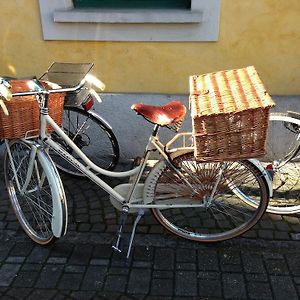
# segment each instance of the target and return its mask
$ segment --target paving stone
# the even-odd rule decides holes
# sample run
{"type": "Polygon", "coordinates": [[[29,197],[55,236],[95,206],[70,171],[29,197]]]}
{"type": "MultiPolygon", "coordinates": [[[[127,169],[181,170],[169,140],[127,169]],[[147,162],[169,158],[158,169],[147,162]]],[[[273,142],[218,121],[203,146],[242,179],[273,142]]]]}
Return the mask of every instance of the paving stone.
{"type": "Polygon", "coordinates": [[[91,258],[96,259],[94,258],[98,258],[109,259],[112,255],[112,250],[111,246],[107,245],[96,245],[93,249],[92,255],[91,258]]]}
{"type": "Polygon", "coordinates": [[[149,233],[152,234],[162,234],[164,232],[164,228],[160,225],[151,225],[150,228],[149,233]]]}
{"type": "Polygon", "coordinates": [[[274,234],[274,239],[277,240],[290,240],[290,233],[288,232],[275,231],[274,234]]]}
{"type": "Polygon", "coordinates": [[[227,298],[231,299],[236,298],[240,299],[243,298],[247,298],[246,290],[245,285],[246,287],[244,278],[242,274],[234,273],[223,273],[222,276],[223,289],[224,297],[227,298]]]}
{"type": "Polygon", "coordinates": [[[174,288],[173,287],[173,280],[171,279],[166,279],[158,278],[160,279],[154,278],[152,281],[150,294],[152,295],[167,296],[171,296],[173,292],[174,288]]]}
{"type": "Polygon", "coordinates": [[[69,263],[72,264],[79,264],[84,265],[88,264],[92,254],[93,249],[92,245],[77,245],[73,250],[73,251],[69,260],[69,263]]]}
{"type": "Polygon", "coordinates": [[[286,232],[290,231],[290,227],[289,224],[285,223],[287,222],[281,221],[279,221],[275,223],[275,225],[277,229],[277,230],[281,231],[285,231],[286,232]]]}
{"type": "Polygon", "coordinates": [[[290,255],[286,255],[285,258],[286,258],[289,269],[294,276],[300,276],[300,254],[298,253],[293,253],[290,255]]]}
{"type": "Polygon", "coordinates": [[[50,253],[50,249],[48,248],[43,247],[39,246],[35,246],[28,257],[27,256],[26,262],[29,263],[37,263],[41,264],[45,262],[46,262],[50,253]]]}
{"type": "Polygon", "coordinates": [[[291,233],[290,235],[292,240],[296,241],[300,241],[300,233],[291,233]]]}
{"type": "Polygon", "coordinates": [[[9,286],[18,274],[18,272],[21,266],[20,264],[3,264],[0,269],[0,285],[1,287],[5,287],[9,286]]]}
{"type": "Polygon", "coordinates": [[[151,268],[152,264],[152,262],[144,261],[133,261],[133,262],[132,266],[138,268],[151,268]]]}
{"type": "Polygon", "coordinates": [[[48,289],[52,289],[55,288],[59,280],[63,270],[63,266],[61,265],[45,265],[42,270],[40,274],[39,278],[35,286],[38,288],[48,289]]]}
{"type": "Polygon", "coordinates": [[[39,275],[39,273],[37,272],[26,272],[20,271],[13,282],[12,286],[16,287],[20,287],[24,288],[26,287],[28,288],[33,287],[39,275]]]}
{"type": "Polygon", "coordinates": [[[192,271],[177,271],[175,275],[175,295],[178,296],[196,296],[197,294],[197,273],[192,271]]]}
{"type": "Polygon", "coordinates": [[[86,269],[86,266],[80,265],[67,265],[65,268],[65,272],[72,273],[84,273],[86,269]]]}
{"type": "Polygon", "coordinates": [[[175,259],[174,254],[174,250],[173,249],[169,249],[157,248],[155,252],[154,269],[166,270],[170,270],[174,269],[174,261],[175,259]]]}
{"type": "Polygon", "coordinates": [[[90,261],[90,265],[99,265],[106,266],[110,264],[110,260],[108,259],[91,259],[90,261]]]}
{"type": "Polygon", "coordinates": [[[22,265],[22,269],[20,270],[25,271],[40,271],[43,267],[43,265],[42,264],[26,263],[22,265]]]}
{"type": "MultiPolygon", "coordinates": [[[[25,299],[34,300],[41,300],[41,299],[45,300],[49,300],[53,298],[56,293],[56,291],[55,290],[47,289],[36,289],[25,299]]],[[[56,296],[55,298],[56,300],[60,298],[56,296]]]]}
{"type": "Polygon", "coordinates": [[[15,245],[13,242],[8,241],[4,243],[1,243],[0,252],[0,262],[5,260],[15,245]]]}
{"type": "Polygon", "coordinates": [[[148,294],[150,286],[151,272],[151,270],[145,269],[135,269],[133,268],[130,273],[130,274],[127,291],[130,294],[148,294]]]}
{"type": "Polygon", "coordinates": [[[292,231],[297,232],[299,232],[300,230],[300,224],[290,224],[292,223],[289,224],[292,230],[292,231]]]}
{"type": "Polygon", "coordinates": [[[199,250],[198,253],[198,266],[199,270],[208,271],[215,271],[219,270],[219,263],[218,254],[216,250],[212,250],[211,249],[207,250],[199,250]]]}
{"type": "Polygon", "coordinates": [[[31,243],[26,242],[23,242],[15,244],[10,253],[10,256],[23,257],[25,257],[29,255],[33,248],[33,244],[31,243]]]}
{"type": "Polygon", "coordinates": [[[248,284],[247,282],[247,287],[250,300],[251,299],[273,299],[272,291],[269,283],[267,282],[249,282],[248,284]]]}
{"type": "Polygon", "coordinates": [[[296,299],[294,300],[299,299],[294,285],[290,277],[286,276],[271,276],[270,278],[273,291],[275,299],[287,299],[291,300],[296,299]]]}
{"type": "Polygon", "coordinates": [[[106,280],[105,284],[104,289],[107,290],[124,293],[126,289],[127,281],[127,277],[118,275],[109,275],[106,280]]]}
{"type": "Polygon", "coordinates": [[[176,270],[193,270],[195,271],[197,267],[196,264],[197,263],[186,263],[180,262],[176,264],[176,270]]]}
{"type": "Polygon", "coordinates": [[[263,219],[265,220],[261,220],[260,219],[259,224],[262,229],[275,229],[275,226],[273,222],[271,221],[273,220],[267,219],[263,219]]]}
{"type": "Polygon", "coordinates": [[[26,257],[25,257],[9,256],[6,260],[6,262],[11,263],[23,263],[25,261],[26,257]]]}
{"type": "Polygon", "coordinates": [[[196,261],[196,257],[197,255],[196,250],[192,249],[177,249],[176,254],[176,261],[179,262],[183,262],[187,263],[189,262],[194,263],[196,261]]]}
{"type": "Polygon", "coordinates": [[[75,273],[66,273],[64,274],[63,274],[59,281],[58,288],[60,289],[75,290],[79,290],[81,282],[82,282],[83,274],[79,273],[73,274],[75,273]]]}
{"type": "Polygon", "coordinates": [[[67,262],[67,258],[63,257],[49,257],[47,261],[48,264],[65,264],[67,262]]]}
{"type": "Polygon", "coordinates": [[[300,223],[300,221],[298,217],[288,216],[283,216],[283,219],[288,223],[296,225],[300,223]]]}
{"type": "Polygon", "coordinates": [[[90,292],[86,291],[82,292],[84,291],[73,291],[70,295],[73,299],[80,300],[85,300],[96,299],[94,298],[95,296],[95,292],[93,291],[90,292]]]}
{"type": "Polygon", "coordinates": [[[106,228],[106,225],[105,224],[101,224],[97,223],[98,224],[93,224],[91,230],[91,232],[104,232],[106,228]]]}
{"type": "Polygon", "coordinates": [[[154,270],[152,274],[152,277],[155,278],[173,278],[174,276],[174,272],[170,271],[154,270]]]}
{"type": "Polygon", "coordinates": [[[243,265],[243,269],[248,273],[265,273],[266,271],[264,266],[262,256],[259,254],[254,252],[250,252],[244,251],[241,253],[243,265]]]}
{"type": "Polygon", "coordinates": [[[7,292],[7,295],[12,297],[14,299],[20,300],[27,299],[28,295],[32,292],[32,289],[30,288],[22,288],[18,287],[18,288],[11,287],[7,292]]]}
{"type": "Polygon", "coordinates": [[[109,270],[109,274],[121,275],[125,275],[129,274],[130,270],[130,268],[122,268],[114,267],[110,267],[109,270]]]}
{"type": "Polygon", "coordinates": [[[270,259],[275,259],[282,260],[284,259],[284,255],[280,252],[274,251],[268,251],[270,250],[263,252],[263,258],[267,260],[270,259]]]}
{"type": "Polygon", "coordinates": [[[78,227],[78,231],[82,232],[86,232],[90,231],[91,227],[91,224],[87,223],[81,223],[83,224],[79,224],[78,227]]]}
{"type": "Polygon", "coordinates": [[[88,266],[82,284],[82,290],[94,291],[101,290],[104,284],[105,278],[106,273],[107,275],[107,269],[106,267],[98,266],[88,266]]]}
{"type": "Polygon", "coordinates": [[[134,260],[145,261],[153,261],[154,251],[153,247],[135,247],[134,250],[134,254],[133,256],[134,260]]]}
{"type": "Polygon", "coordinates": [[[261,274],[257,274],[253,273],[255,274],[246,274],[246,279],[247,281],[264,282],[268,282],[269,278],[267,274],[268,273],[261,274]]]}
{"type": "Polygon", "coordinates": [[[199,295],[200,297],[204,297],[208,299],[218,298],[222,298],[222,287],[220,274],[217,272],[199,272],[198,277],[199,295]]]}
{"type": "Polygon", "coordinates": [[[287,275],[289,274],[289,270],[288,269],[285,261],[277,259],[278,260],[272,259],[273,260],[269,259],[267,260],[265,260],[265,262],[266,268],[268,273],[274,275],[287,275]]]}
{"type": "Polygon", "coordinates": [[[228,271],[237,272],[242,271],[241,260],[240,256],[240,252],[232,249],[231,249],[224,251],[220,251],[219,256],[220,267],[222,271],[228,271]]]}
{"type": "Polygon", "coordinates": [[[258,237],[263,239],[272,240],[274,237],[274,232],[273,230],[261,229],[259,230],[258,231],[258,237]]]}

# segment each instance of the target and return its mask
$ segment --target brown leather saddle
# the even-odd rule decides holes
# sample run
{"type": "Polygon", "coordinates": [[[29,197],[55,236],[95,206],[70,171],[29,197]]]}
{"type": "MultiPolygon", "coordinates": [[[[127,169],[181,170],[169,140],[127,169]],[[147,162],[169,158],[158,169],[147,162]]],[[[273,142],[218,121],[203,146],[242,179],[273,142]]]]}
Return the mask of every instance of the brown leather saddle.
{"type": "Polygon", "coordinates": [[[174,100],[162,106],[157,106],[141,104],[132,104],[131,109],[135,110],[137,114],[141,115],[148,121],[155,124],[162,126],[168,126],[183,122],[186,112],[186,108],[184,104],[177,100],[174,100]]]}

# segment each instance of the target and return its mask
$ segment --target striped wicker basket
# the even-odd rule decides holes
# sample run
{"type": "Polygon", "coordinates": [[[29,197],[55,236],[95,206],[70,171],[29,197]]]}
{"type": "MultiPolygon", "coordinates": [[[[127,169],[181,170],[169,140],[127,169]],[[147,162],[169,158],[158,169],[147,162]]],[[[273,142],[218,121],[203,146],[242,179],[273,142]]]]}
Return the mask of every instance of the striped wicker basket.
{"type": "MultiPolygon", "coordinates": [[[[7,117],[0,109],[0,138],[5,139],[15,139],[38,135],[40,125],[39,106],[35,96],[24,96],[20,97],[18,96],[9,101],[5,101],[9,114],[7,117]]],[[[64,99],[64,94],[58,93],[54,93],[49,96],[49,114],[59,126],[62,122],[64,99]]],[[[28,83],[28,80],[9,80],[12,87],[12,92],[22,92],[30,90],[28,83]]],[[[47,126],[48,133],[54,130],[49,126],[47,126]]],[[[47,88],[50,86],[44,82],[43,85],[47,88]]]]}
{"type": "Polygon", "coordinates": [[[213,161],[236,160],[261,156],[265,154],[265,144],[268,124],[269,110],[275,104],[267,92],[254,67],[251,66],[246,68],[212,73],[190,77],[190,101],[193,130],[195,141],[195,156],[197,160],[204,161],[213,161]]]}

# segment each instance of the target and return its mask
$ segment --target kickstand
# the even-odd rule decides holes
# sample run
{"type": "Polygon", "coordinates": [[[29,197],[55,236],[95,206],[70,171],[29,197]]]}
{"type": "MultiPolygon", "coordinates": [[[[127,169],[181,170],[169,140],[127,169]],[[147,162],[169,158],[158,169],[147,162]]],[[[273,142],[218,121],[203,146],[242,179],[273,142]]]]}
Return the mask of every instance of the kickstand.
{"type": "Polygon", "coordinates": [[[139,209],[138,212],[138,214],[133,225],[133,227],[131,235],[129,244],[126,258],[128,259],[130,255],[133,241],[134,238],[137,225],[141,218],[144,214],[144,209],[139,209]]]}

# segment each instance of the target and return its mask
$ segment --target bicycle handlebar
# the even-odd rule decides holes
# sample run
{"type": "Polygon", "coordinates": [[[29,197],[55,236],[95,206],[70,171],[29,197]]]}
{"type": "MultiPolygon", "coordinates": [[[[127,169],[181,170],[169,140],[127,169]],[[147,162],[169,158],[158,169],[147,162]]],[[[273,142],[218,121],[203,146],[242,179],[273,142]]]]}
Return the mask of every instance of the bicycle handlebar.
{"type": "Polygon", "coordinates": [[[84,78],[79,84],[75,86],[70,88],[52,89],[45,89],[43,86],[43,88],[39,85],[40,90],[36,91],[32,91],[22,92],[12,93],[12,97],[19,96],[23,96],[36,95],[45,94],[43,95],[54,93],[59,93],[74,92],[82,88],[84,85],[86,81],[84,78]]]}

